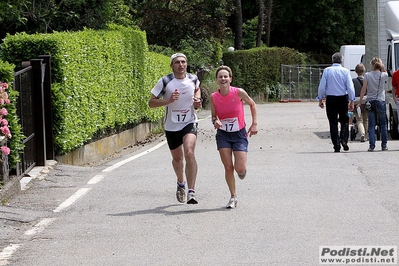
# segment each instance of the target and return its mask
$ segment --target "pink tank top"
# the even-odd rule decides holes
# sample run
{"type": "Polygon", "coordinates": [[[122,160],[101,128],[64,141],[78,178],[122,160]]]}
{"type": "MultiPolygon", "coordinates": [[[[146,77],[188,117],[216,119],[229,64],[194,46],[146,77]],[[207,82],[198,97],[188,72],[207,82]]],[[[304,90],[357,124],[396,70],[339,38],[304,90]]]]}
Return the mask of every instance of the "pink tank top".
{"type": "Polygon", "coordinates": [[[243,104],[238,94],[239,90],[235,87],[230,87],[230,90],[228,94],[224,96],[220,94],[219,90],[213,93],[212,94],[212,98],[216,112],[216,114],[223,125],[222,130],[229,132],[233,132],[238,131],[245,127],[244,112],[243,104]]]}

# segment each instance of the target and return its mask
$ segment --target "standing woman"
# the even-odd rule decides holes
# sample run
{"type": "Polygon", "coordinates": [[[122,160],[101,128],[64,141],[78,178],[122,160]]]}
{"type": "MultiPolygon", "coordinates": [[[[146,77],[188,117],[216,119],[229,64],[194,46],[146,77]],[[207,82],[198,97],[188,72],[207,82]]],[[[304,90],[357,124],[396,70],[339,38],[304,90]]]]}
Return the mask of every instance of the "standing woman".
{"type": "Polygon", "coordinates": [[[248,134],[246,130],[246,124],[244,118],[244,111],[243,102],[249,105],[252,118],[252,123],[248,130],[249,136],[256,135],[258,131],[257,126],[257,111],[255,102],[249,97],[245,90],[230,86],[232,79],[232,70],[227,66],[220,66],[216,71],[216,81],[219,86],[218,90],[212,94],[210,101],[212,117],[212,123],[217,131],[216,137],[217,147],[220,157],[225,169],[225,176],[226,182],[230,191],[231,197],[226,207],[229,208],[235,208],[237,204],[237,200],[234,170],[236,171],[240,179],[244,179],[246,175],[246,169],[248,146],[248,134]]]}
{"type": "Polygon", "coordinates": [[[362,102],[364,96],[367,91],[367,101],[371,104],[372,108],[371,110],[367,110],[368,118],[369,147],[368,151],[372,152],[375,148],[376,137],[375,136],[375,128],[377,123],[377,119],[379,119],[379,124],[381,132],[381,147],[382,151],[388,150],[387,143],[387,120],[386,115],[385,92],[384,85],[388,77],[388,75],[380,58],[374,57],[370,63],[372,65],[373,71],[366,73],[364,77],[363,86],[361,90],[360,97],[360,102],[362,102]]]}

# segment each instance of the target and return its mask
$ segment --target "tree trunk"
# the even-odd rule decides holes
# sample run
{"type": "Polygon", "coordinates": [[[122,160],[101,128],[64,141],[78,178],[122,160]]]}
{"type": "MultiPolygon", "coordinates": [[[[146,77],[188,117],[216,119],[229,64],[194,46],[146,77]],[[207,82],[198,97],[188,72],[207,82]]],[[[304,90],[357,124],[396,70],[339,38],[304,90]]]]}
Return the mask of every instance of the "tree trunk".
{"type": "Polygon", "coordinates": [[[258,2],[258,21],[257,32],[256,43],[256,47],[260,47],[262,43],[262,36],[264,24],[264,5],[263,0],[257,0],[258,2]]]}
{"type": "Polygon", "coordinates": [[[266,33],[266,37],[265,44],[268,46],[270,46],[270,39],[272,14],[273,2],[273,0],[266,0],[266,30],[265,28],[266,33]]]}
{"type": "Polygon", "coordinates": [[[235,49],[240,50],[242,49],[242,41],[243,37],[242,28],[243,20],[242,15],[242,11],[241,0],[235,0],[236,10],[236,20],[235,27],[236,25],[235,34],[235,39],[234,43],[235,49]]]}

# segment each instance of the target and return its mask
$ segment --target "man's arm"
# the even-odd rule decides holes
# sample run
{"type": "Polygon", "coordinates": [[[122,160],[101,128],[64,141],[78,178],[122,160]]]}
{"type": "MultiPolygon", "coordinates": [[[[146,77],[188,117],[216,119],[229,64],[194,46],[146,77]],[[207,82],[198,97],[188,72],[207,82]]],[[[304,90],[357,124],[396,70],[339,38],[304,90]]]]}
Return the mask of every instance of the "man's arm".
{"type": "Polygon", "coordinates": [[[152,96],[149,101],[148,104],[150,108],[154,108],[164,106],[174,102],[174,101],[178,100],[180,94],[177,89],[172,93],[172,94],[170,98],[168,99],[161,99],[152,94],[152,96]]]}

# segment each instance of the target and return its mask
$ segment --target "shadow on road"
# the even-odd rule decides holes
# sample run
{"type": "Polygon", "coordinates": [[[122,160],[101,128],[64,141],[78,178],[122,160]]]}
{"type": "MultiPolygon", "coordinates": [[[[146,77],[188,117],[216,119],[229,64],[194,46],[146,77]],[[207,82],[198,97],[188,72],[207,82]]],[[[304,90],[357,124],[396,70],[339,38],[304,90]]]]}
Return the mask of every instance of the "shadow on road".
{"type": "Polygon", "coordinates": [[[108,216],[132,216],[150,214],[176,215],[186,214],[199,213],[217,212],[226,211],[230,211],[230,209],[226,209],[225,207],[222,207],[210,209],[186,209],[182,210],[180,209],[176,209],[168,210],[169,208],[174,207],[186,206],[187,205],[179,204],[171,204],[173,205],[160,206],[152,209],[142,210],[133,211],[129,212],[112,214],[108,214],[108,216]]]}

